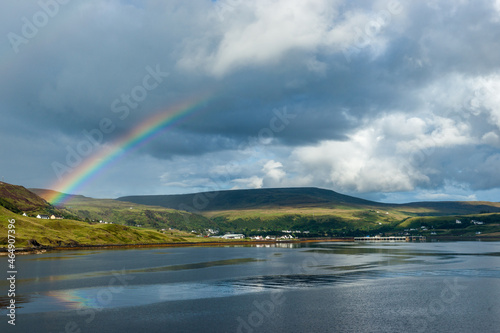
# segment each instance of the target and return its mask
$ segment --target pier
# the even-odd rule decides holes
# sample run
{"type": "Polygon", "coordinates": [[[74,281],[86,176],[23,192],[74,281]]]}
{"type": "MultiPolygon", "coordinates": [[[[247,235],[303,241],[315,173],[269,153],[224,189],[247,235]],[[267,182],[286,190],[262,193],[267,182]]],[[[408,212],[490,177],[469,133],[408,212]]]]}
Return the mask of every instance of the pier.
{"type": "Polygon", "coordinates": [[[389,236],[385,237],[379,236],[375,236],[373,237],[355,237],[354,240],[357,241],[379,242],[401,242],[420,241],[426,241],[426,237],[424,236],[389,236]]]}

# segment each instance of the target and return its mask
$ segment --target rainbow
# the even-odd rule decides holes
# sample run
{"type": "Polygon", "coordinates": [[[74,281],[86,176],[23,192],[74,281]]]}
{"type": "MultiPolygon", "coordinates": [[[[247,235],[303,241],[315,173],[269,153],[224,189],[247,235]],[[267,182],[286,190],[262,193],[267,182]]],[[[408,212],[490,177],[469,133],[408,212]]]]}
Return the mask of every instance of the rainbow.
{"type": "Polygon", "coordinates": [[[114,162],[120,158],[149,142],[165,130],[185,119],[197,112],[201,111],[201,107],[211,99],[210,95],[205,94],[200,97],[177,105],[154,115],[148,118],[134,128],[128,133],[116,141],[108,148],[102,149],[85,160],[68,174],[66,178],[59,181],[50,187],[56,190],[50,194],[47,201],[54,205],[60,204],[71,197],[71,194],[76,194],[114,162]]]}
{"type": "Polygon", "coordinates": [[[48,297],[56,300],[64,309],[68,309],[77,310],[84,308],[99,308],[98,302],[96,300],[96,296],[92,297],[89,292],[84,289],[76,290],[48,291],[46,294],[48,297]]]}

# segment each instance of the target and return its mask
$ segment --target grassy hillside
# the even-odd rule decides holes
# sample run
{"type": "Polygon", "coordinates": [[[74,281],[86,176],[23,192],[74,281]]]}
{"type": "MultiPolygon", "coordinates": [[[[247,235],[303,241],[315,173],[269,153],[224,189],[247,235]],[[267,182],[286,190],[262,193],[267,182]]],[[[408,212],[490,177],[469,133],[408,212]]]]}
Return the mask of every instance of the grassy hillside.
{"type": "Polygon", "coordinates": [[[331,210],[351,210],[366,209],[391,210],[400,212],[405,215],[443,215],[489,213],[500,212],[500,203],[486,202],[419,202],[404,204],[387,204],[362,199],[319,188],[277,188],[271,189],[235,190],[177,195],[158,195],[130,196],[118,198],[117,200],[146,205],[152,205],[175,209],[205,212],[274,210],[279,209],[301,209],[305,208],[314,209],[321,208],[331,210]]]}
{"type": "Polygon", "coordinates": [[[500,235],[500,214],[496,213],[487,213],[483,214],[460,215],[444,216],[436,216],[414,217],[409,218],[396,225],[395,226],[395,230],[407,230],[405,231],[418,230],[418,234],[430,235],[434,234],[439,235],[470,236],[474,236],[478,234],[500,235]],[[474,221],[479,222],[483,222],[483,224],[475,224],[474,221]],[[461,223],[456,223],[458,219],[461,223]]]}
{"type": "Polygon", "coordinates": [[[385,206],[385,204],[378,203],[354,197],[341,194],[333,191],[315,188],[277,188],[271,189],[235,190],[176,195],[159,195],[137,196],[130,196],[118,198],[117,200],[137,203],[140,204],[160,206],[168,208],[185,210],[190,208],[194,211],[207,212],[207,211],[238,210],[265,208],[290,207],[318,207],[331,208],[354,205],[377,206],[385,206]]]}
{"type": "Polygon", "coordinates": [[[213,224],[222,231],[242,232],[248,235],[257,234],[278,233],[283,230],[300,231],[308,231],[315,236],[356,236],[371,233],[391,233],[404,232],[404,223],[420,217],[441,217],[476,214],[475,216],[500,212],[500,203],[484,202],[428,202],[401,204],[388,204],[365,200],[337,193],[333,191],[315,188],[283,188],[275,189],[237,190],[180,195],[138,196],[123,197],[118,200],[144,204],[150,204],[179,209],[193,210],[212,220],[213,224]]]}
{"type": "Polygon", "coordinates": [[[17,213],[22,213],[24,212],[29,215],[45,214],[48,215],[54,214],[59,215],[61,212],[40,197],[23,187],[2,182],[0,182],[0,206],[17,213]]]}
{"type": "MultiPolygon", "coordinates": [[[[402,204],[384,204],[344,195],[332,191],[313,188],[269,189],[210,192],[186,195],[124,197],[118,200],[106,199],[95,199],[82,196],[73,196],[65,203],[64,212],[77,215],[84,221],[93,222],[101,220],[134,227],[140,225],[146,228],[160,229],[169,227],[186,231],[196,230],[200,232],[209,228],[218,229],[221,233],[232,232],[254,235],[279,234],[284,230],[294,231],[296,236],[353,236],[406,233],[430,235],[431,234],[474,235],[478,232],[491,234],[500,231],[500,204],[488,202],[429,202],[402,204]],[[480,226],[471,224],[470,220],[480,220],[486,223],[480,226]],[[176,210],[172,208],[195,210],[198,214],[176,210]],[[455,223],[455,219],[463,219],[464,223],[460,225],[455,223]]],[[[51,195],[49,190],[31,190],[43,196],[51,195]]]]}
{"type": "Polygon", "coordinates": [[[31,212],[45,209],[49,209],[53,208],[50,204],[35,194],[31,192],[24,187],[10,184],[4,182],[0,182],[0,202],[11,207],[21,211],[31,212]]]}
{"type": "Polygon", "coordinates": [[[27,246],[29,240],[36,240],[39,244],[47,246],[95,245],[104,244],[126,244],[149,243],[158,243],[188,241],[200,241],[200,238],[193,237],[189,234],[185,232],[175,231],[170,231],[165,234],[152,230],[145,229],[114,224],[108,224],[92,223],[70,220],[43,220],[16,214],[0,206],[0,247],[5,247],[7,244],[7,229],[9,219],[15,219],[16,241],[16,247],[18,248],[27,246]]]}
{"type": "MultiPolygon", "coordinates": [[[[80,219],[90,222],[96,222],[103,221],[130,226],[139,226],[147,228],[158,229],[171,228],[188,231],[195,230],[202,230],[208,228],[212,228],[212,223],[208,218],[192,213],[159,207],[142,205],[110,199],[96,199],[78,195],[70,197],[65,203],[63,210],[71,214],[77,215],[80,219]]],[[[36,189],[31,190],[43,197],[48,197],[52,191],[36,189]]]]}
{"type": "Polygon", "coordinates": [[[440,201],[438,202],[417,202],[400,205],[393,205],[401,211],[422,216],[434,216],[455,215],[478,214],[482,214],[500,212],[500,202],[470,201],[440,201]]]}

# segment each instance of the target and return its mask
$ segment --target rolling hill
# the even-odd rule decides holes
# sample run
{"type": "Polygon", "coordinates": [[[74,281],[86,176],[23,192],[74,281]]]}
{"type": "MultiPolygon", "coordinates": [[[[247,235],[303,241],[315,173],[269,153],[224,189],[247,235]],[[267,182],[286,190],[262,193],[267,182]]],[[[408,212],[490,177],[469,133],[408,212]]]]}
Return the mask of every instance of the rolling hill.
{"type": "Polygon", "coordinates": [[[69,218],[77,218],[69,213],[58,209],[36,194],[22,186],[14,185],[3,182],[0,182],[0,206],[1,206],[13,212],[22,214],[24,213],[30,216],[36,216],[37,214],[52,215],[52,214],[69,218]]]}
{"type": "Polygon", "coordinates": [[[410,215],[415,214],[425,216],[432,216],[460,214],[471,214],[500,212],[500,203],[486,202],[464,202],[452,201],[430,202],[418,202],[403,204],[394,204],[380,203],[338,193],[334,191],[317,188],[276,188],[274,189],[230,190],[177,195],[152,195],[120,197],[116,200],[146,205],[162,206],[168,208],[200,212],[215,212],[241,210],[268,210],[288,208],[303,209],[303,208],[344,209],[377,208],[381,210],[396,210],[410,215]]]}
{"type": "Polygon", "coordinates": [[[370,201],[338,193],[333,191],[316,188],[276,188],[270,189],[228,190],[176,195],[153,195],[120,197],[117,200],[184,210],[189,209],[202,212],[214,211],[258,209],[286,207],[327,207],[356,205],[373,206],[387,206],[384,204],[370,201]]]}
{"type": "Polygon", "coordinates": [[[209,218],[218,229],[226,231],[236,231],[249,234],[275,233],[284,230],[310,231],[311,235],[321,236],[325,235],[352,236],[362,235],[368,232],[401,232],[408,228],[413,229],[428,225],[452,232],[472,234],[479,230],[476,225],[470,226],[471,220],[484,218],[489,221],[489,233],[497,230],[500,217],[500,203],[488,202],[419,202],[403,204],[386,204],[362,199],[319,188],[279,188],[272,189],[236,190],[175,195],[129,196],[118,198],[117,200],[139,204],[160,206],[195,212],[209,218]],[[457,218],[468,222],[457,227],[454,223],[457,218]]]}
{"type": "Polygon", "coordinates": [[[159,243],[200,241],[200,239],[193,237],[189,233],[178,231],[166,233],[161,233],[154,230],[130,227],[116,224],[109,224],[91,223],[66,219],[60,220],[44,220],[15,214],[3,207],[0,207],[0,247],[6,247],[8,243],[7,234],[8,220],[15,219],[15,226],[16,248],[26,247],[33,244],[38,244],[44,246],[68,246],[126,244],[152,244],[159,243]]]}
{"type": "MultiPolygon", "coordinates": [[[[474,235],[478,232],[494,234],[500,231],[500,204],[491,202],[422,202],[402,204],[387,204],[362,199],[319,188],[281,188],[273,189],[236,190],[175,195],[137,196],[122,197],[117,199],[96,199],[73,194],[65,203],[64,207],[58,206],[60,211],[92,224],[102,220],[125,226],[157,229],[171,228],[189,232],[194,229],[199,233],[210,229],[225,232],[243,233],[247,235],[279,234],[284,230],[294,231],[297,236],[316,236],[353,236],[382,233],[395,234],[409,231],[413,234],[427,234],[474,235]],[[485,221],[481,226],[473,222],[478,220],[485,221]],[[462,220],[464,224],[455,224],[456,219],[462,220]]],[[[32,189],[32,195],[46,197],[53,195],[52,190],[32,189]]]]}
{"type": "Polygon", "coordinates": [[[23,211],[28,212],[36,212],[45,211],[49,210],[53,208],[49,203],[30,191],[23,187],[10,184],[4,182],[0,182],[0,205],[10,210],[21,212],[23,211]]]}
{"type": "MultiPolygon", "coordinates": [[[[89,208],[84,214],[77,210],[54,207],[34,192],[38,192],[45,195],[51,194],[49,190],[31,191],[21,186],[0,182],[0,247],[6,247],[8,243],[7,232],[9,220],[15,219],[15,232],[16,247],[20,248],[35,244],[46,246],[64,246],[126,244],[150,244],[201,241],[190,233],[173,229],[166,232],[159,232],[150,228],[142,228],[136,226],[141,221],[161,218],[163,213],[167,220],[175,225],[175,217],[185,225],[187,221],[197,222],[196,218],[189,213],[173,211],[160,207],[156,209],[147,205],[143,210],[137,204],[133,215],[134,226],[127,226],[120,223],[106,224],[92,221],[84,216],[87,214],[107,217],[110,213],[122,223],[121,211],[130,210],[131,204],[112,200],[101,200],[77,196],[71,198],[72,204],[89,208]],[[53,214],[66,217],[62,219],[40,219],[33,217],[38,214],[53,214]]],[[[204,217],[198,217],[204,221],[204,217]]]]}
{"type": "MultiPolygon", "coordinates": [[[[155,229],[174,228],[174,229],[190,231],[194,229],[199,230],[210,228],[212,224],[210,220],[200,215],[157,206],[151,206],[109,199],[96,199],[79,195],[72,195],[65,201],[64,208],[61,209],[77,216],[81,219],[86,221],[93,222],[106,221],[131,226],[137,226],[155,229]]],[[[42,189],[29,189],[44,198],[52,197],[54,191],[42,189]]]]}

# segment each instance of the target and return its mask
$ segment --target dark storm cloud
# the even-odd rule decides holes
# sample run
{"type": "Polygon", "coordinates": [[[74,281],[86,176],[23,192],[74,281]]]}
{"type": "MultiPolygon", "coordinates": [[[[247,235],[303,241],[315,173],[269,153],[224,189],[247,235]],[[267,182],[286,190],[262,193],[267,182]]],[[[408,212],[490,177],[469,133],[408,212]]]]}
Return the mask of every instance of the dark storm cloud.
{"type": "MultiPolygon", "coordinates": [[[[100,146],[105,146],[124,136],[145,119],[181,101],[189,100],[202,91],[211,90],[213,97],[195,115],[163,133],[128,158],[148,158],[148,173],[130,169],[129,173],[154,185],[153,177],[166,184],[176,184],[177,188],[203,188],[203,183],[236,160],[246,163],[244,168],[234,168],[224,187],[315,185],[374,197],[377,192],[419,191],[440,191],[450,184],[464,184],[472,189],[484,190],[499,187],[500,177],[492,172],[498,160],[500,115],[493,92],[499,83],[500,49],[500,6],[490,1],[450,1],[422,2],[368,1],[355,3],[323,0],[266,2],[257,0],[220,7],[224,1],[157,1],[78,3],[59,4],[57,12],[28,39],[23,34],[24,25],[44,9],[38,4],[2,3],[0,31],[6,37],[0,47],[4,60],[0,90],[3,120],[1,125],[2,153],[15,157],[1,169],[15,181],[27,183],[26,168],[17,173],[15,165],[26,165],[34,156],[42,167],[29,178],[43,178],[31,186],[47,186],[56,179],[50,163],[64,160],[68,149],[86,139],[84,132],[96,129],[104,117],[111,120],[115,128],[104,136],[100,146]],[[135,88],[144,85],[145,77],[157,68],[164,74],[143,100],[127,102],[135,88]],[[431,147],[434,153],[418,163],[411,161],[431,147]],[[189,164],[190,172],[186,177],[171,170],[189,164]],[[12,45],[12,32],[27,41],[12,45]],[[290,117],[278,123],[276,112],[286,112],[290,117]],[[128,108],[127,115],[115,110],[119,106],[128,108]],[[30,139],[38,142],[32,148],[27,143],[30,139]]],[[[112,193],[126,193],[128,189],[109,178],[102,183],[121,188],[112,193]]],[[[117,165],[120,175],[127,175],[127,166],[138,165],[131,162],[117,165]]],[[[153,186],[144,192],[163,192],[172,190],[153,186]]]]}

